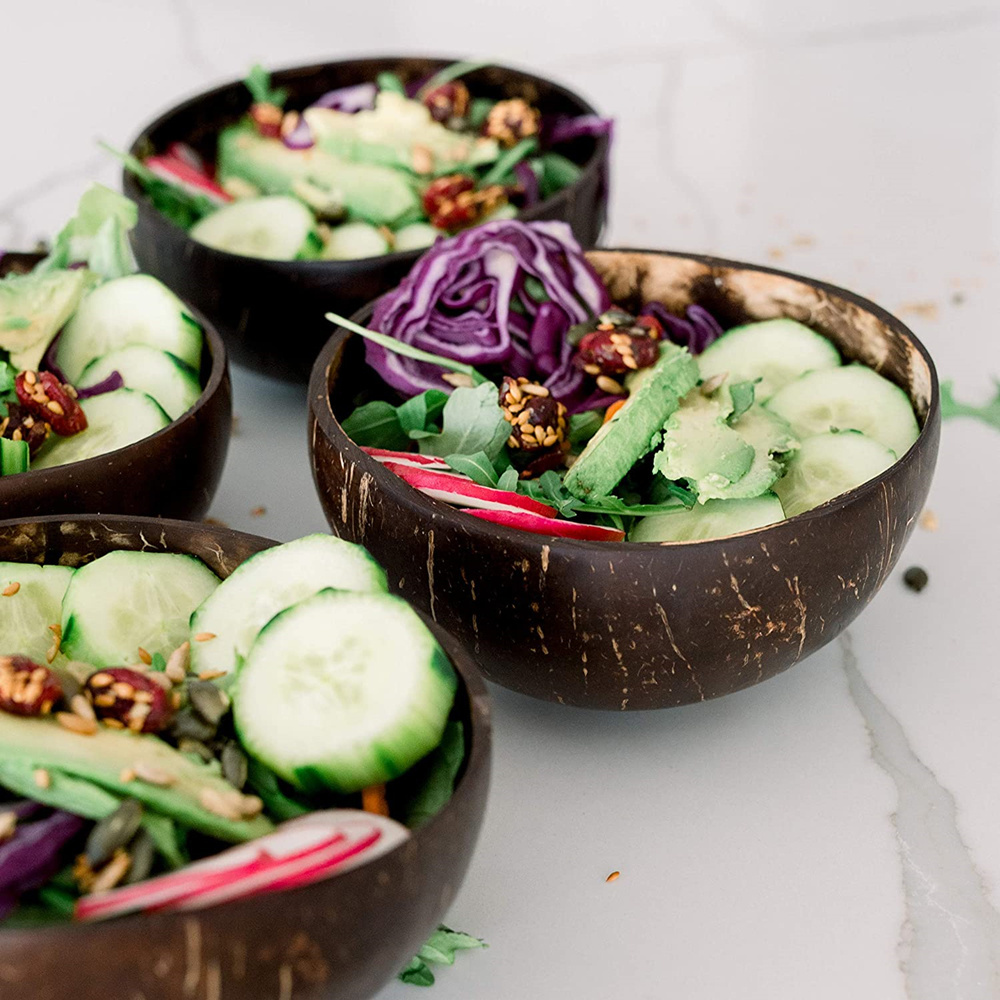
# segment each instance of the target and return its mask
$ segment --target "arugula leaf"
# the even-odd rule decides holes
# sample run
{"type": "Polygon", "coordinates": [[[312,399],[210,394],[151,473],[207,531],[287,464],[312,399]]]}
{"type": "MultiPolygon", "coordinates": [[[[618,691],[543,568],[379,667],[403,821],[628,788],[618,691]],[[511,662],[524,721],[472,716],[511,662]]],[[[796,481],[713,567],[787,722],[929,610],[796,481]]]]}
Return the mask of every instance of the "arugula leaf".
{"type": "Polygon", "coordinates": [[[519,474],[517,470],[511,466],[506,469],[499,477],[497,484],[497,488],[502,490],[516,492],[519,481],[519,474]]]}
{"type": "Polygon", "coordinates": [[[498,477],[495,469],[487,454],[483,450],[470,455],[456,454],[446,456],[444,460],[452,468],[456,471],[467,476],[479,485],[487,487],[497,487],[498,477]]]}
{"type": "Polygon", "coordinates": [[[949,381],[943,382],[940,387],[942,418],[946,420],[954,417],[965,416],[977,419],[1000,431],[1000,379],[995,378],[996,392],[994,397],[981,406],[976,406],[957,401],[953,395],[953,383],[949,381]]]}
{"type": "Polygon", "coordinates": [[[17,373],[17,369],[4,360],[0,360],[0,396],[14,391],[17,373]]]}
{"type": "Polygon", "coordinates": [[[406,450],[409,445],[409,439],[401,427],[397,408],[385,401],[374,400],[355,409],[342,423],[343,431],[359,446],[383,448],[393,450],[406,450]]]}
{"type": "Polygon", "coordinates": [[[559,474],[551,469],[536,480],[521,481],[518,485],[521,491],[530,497],[554,506],[562,517],[571,518],[580,513],[603,515],[613,527],[622,528],[621,517],[639,517],[685,509],[694,505],[697,499],[696,494],[673,482],[664,480],[656,491],[663,499],[654,498],[653,502],[631,504],[614,495],[592,499],[588,502],[581,501],[567,491],[559,474]]]}
{"type": "Polygon", "coordinates": [[[441,413],[449,398],[448,393],[441,390],[430,389],[406,401],[397,408],[397,416],[402,430],[409,435],[411,431],[416,430],[422,432],[429,430],[428,425],[433,425],[441,413]]]}
{"type": "Polygon", "coordinates": [[[248,761],[248,786],[263,800],[268,815],[279,822],[296,818],[311,811],[309,807],[285,793],[280,784],[277,776],[264,765],[250,757],[248,761]]]}
{"type": "Polygon", "coordinates": [[[272,89],[270,73],[259,63],[252,66],[243,82],[249,91],[254,103],[273,104],[282,108],[288,96],[287,88],[272,89]]]}
{"type": "Polygon", "coordinates": [[[571,445],[583,444],[596,434],[602,425],[604,418],[603,410],[591,410],[571,415],[569,420],[567,437],[571,445]]]}
{"type": "Polygon", "coordinates": [[[455,719],[446,724],[440,744],[425,761],[418,765],[423,775],[417,791],[403,810],[405,825],[413,829],[435,816],[452,797],[457,776],[465,757],[464,725],[455,719]]]}
{"type": "Polygon", "coordinates": [[[401,981],[412,985],[429,986],[434,983],[435,978],[427,963],[442,965],[453,965],[457,951],[487,948],[489,946],[482,940],[461,932],[454,931],[444,925],[440,925],[413,959],[408,964],[398,977],[401,981]]]}
{"type": "Polygon", "coordinates": [[[754,380],[745,380],[729,384],[728,387],[733,411],[727,416],[730,423],[734,422],[753,405],[755,394],[755,384],[759,379],[754,380]]]}
{"type": "Polygon", "coordinates": [[[460,387],[453,391],[442,412],[442,432],[437,435],[421,437],[420,449],[423,454],[442,455],[473,455],[482,450],[491,461],[497,458],[509,435],[509,427],[498,401],[497,388],[491,383],[485,382],[474,388],[460,387]]]}

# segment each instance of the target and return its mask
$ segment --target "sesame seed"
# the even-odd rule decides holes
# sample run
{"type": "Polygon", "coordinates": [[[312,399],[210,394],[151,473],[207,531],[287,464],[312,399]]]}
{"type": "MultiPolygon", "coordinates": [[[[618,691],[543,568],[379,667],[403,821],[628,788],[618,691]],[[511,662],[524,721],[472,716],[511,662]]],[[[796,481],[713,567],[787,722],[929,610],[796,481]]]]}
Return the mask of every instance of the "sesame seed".
{"type": "Polygon", "coordinates": [[[51,786],[51,777],[48,771],[42,768],[38,768],[33,771],[33,779],[34,783],[39,789],[46,790],[51,786]]]}
{"type": "Polygon", "coordinates": [[[198,676],[199,680],[206,681],[210,681],[225,676],[228,671],[220,670],[206,670],[199,673],[198,676]]]}
{"type": "Polygon", "coordinates": [[[243,818],[243,796],[239,793],[234,791],[233,795],[227,795],[214,788],[204,788],[199,795],[199,802],[203,808],[214,814],[230,820],[239,820],[243,818]]]}
{"type": "Polygon", "coordinates": [[[627,356],[623,356],[622,361],[625,366],[630,369],[634,370],[638,370],[638,365],[633,355],[629,355],[627,356]]]}
{"type": "Polygon", "coordinates": [[[168,787],[176,783],[176,777],[165,770],[143,761],[138,761],[132,768],[135,778],[148,784],[164,787],[168,787]]]}
{"type": "Polygon", "coordinates": [[[508,437],[507,442],[508,446],[512,448],[517,448],[520,446],[517,438],[514,434],[508,437]]]}
{"type": "Polygon", "coordinates": [[[46,405],[47,409],[59,416],[64,415],[65,411],[61,404],[55,400],[49,400],[46,405]]]}
{"type": "Polygon", "coordinates": [[[541,397],[547,397],[550,393],[549,389],[543,386],[534,384],[525,384],[522,388],[524,392],[530,395],[541,397]]]}
{"type": "Polygon", "coordinates": [[[596,376],[600,374],[601,370],[599,366],[595,364],[586,364],[583,369],[585,373],[596,376]]]}
{"type": "Polygon", "coordinates": [[[147,650],[140,646],[138,649],[138,655],[141,662],[146,665],[152,665],[152,655],[147,650]]]}
{"type": "Polygon", "coordinates": [[[216,638],[216,634],[209,632],[199,632],[193,636],[194,641],[199,642],[205,642],[216,638]]]}
{"type": "Polygon", "coordinates": [[[113,683],[113,676],[104,672],[100,672],[93,675],[88,682],[88,686],[92,688],[101,688],[109,686],[113,683]]]}
{"type": "Polygon", "coordinates": [[[602,375],[597,377],[596,382],[597,386],[603,391],[609,394],[615,394],[620,395],[625,393],[624,387],[617,381],[607,376],[602,375]]]}
{"type": "Polygon", "coordinates": [[[544,439],[543,444],[544,447],[550,447],[557,443],[558,438],[555,434],[551,434],[544,439]]]}
{"type": "Polygon", "coordinates": [[[20,589],[20,582],[10,582],[2,591],[2,596],[7,597],[14,596],[20,589]]]}
{"type": "Polygon", "coordinates": [[[70,707],[73,713],[84,719],[96,721],[96,716],[89,700],[83,694],[76,694],[70,700],[70,707]]]}
{"type": "Polygon", "coordinates": [[[95,719],[86,719],[73,712],[57,712],[55,715],[56,720],[61,726],[69,731],[82,735],[94,735],[97,731],[97,724],[95,719]]]}
{"type": "Polygon", "coordinates": [[[612,872],[607,876],[605,881],[609,883],[617,880],[620,876],[620,871],[617,870],[612,872]]]}
{"type": "Polygon", "coordinates": [[[126,767],[121,770],[119,774],[119,780],[123,783],[128,783],[136,780],[136,772],[131,768],[126,767]]]}
{"type": "Polygon", "coordinates": [[[7,841],[12,837],[15,831],[17,823],[17,814],[11,811],[0,813],[0,843],[7,841]]]}
{"type": "Polygon", "coordinates": [[[31,385],[35,385],[37,381],[37,376],[35,372],[31,370],[27,370],[24,374],[24,380],[26,384],[31,385]]]}

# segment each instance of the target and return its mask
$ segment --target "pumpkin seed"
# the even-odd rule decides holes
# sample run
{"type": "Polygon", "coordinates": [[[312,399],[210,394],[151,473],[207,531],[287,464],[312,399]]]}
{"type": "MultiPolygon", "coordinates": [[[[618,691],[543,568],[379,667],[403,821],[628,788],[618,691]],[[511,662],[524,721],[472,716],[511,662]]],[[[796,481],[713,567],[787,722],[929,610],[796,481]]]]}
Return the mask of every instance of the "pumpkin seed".
{"type": "Polygon", "coordinates": [[[189,681],[187,688],[188,697],[192,707],[201,718],[216,727],[230,707],[230,699],[221,689],[211,681],[189,681]]]}
{"type": "Polygon", "coordinates": [[[216,725],[209,723],[189,706],[179,710],[175,716],[171,729],[173,736],[179,741],[183,739],[190,739],[204,742],[212,739],[216,732],[216,725]]]}
{"type": "Polygon", "coordinates": [[[208,763],[214,760],[215,756],[211,748],[200,740],[188,738],[181,738],[178,743],[178,749],[181,753],[194,755],[200,758],[203,762],[208,763]]]}
{"type": "Polygon", "coordinates": [[[248,762],[246,756],[235,743],[228,743],[223,747],[220,757],[223,777],[236,788],[242,790],[247,780],[248,774],[248,762]]]}
{"type": "Polygon", "coordinates": [[[142,881],[150,874],[155,858],[156,849],[154,841],[146,830],[141,829],[132,840],[128,848],[128,852],[131,858],[131,866],[121,884],[131,884],[142,881]]]}
{"type": "Polygon", "coordinates": [[[96,870],[109,862],[117,850],[123,848],[134,837],[140,826],[143,813],[142,804],[137,800],[129,798],[124,800],[115,811],[96,823],[87,840],[85,848],[85,856],[92,869],[96,870]]]}

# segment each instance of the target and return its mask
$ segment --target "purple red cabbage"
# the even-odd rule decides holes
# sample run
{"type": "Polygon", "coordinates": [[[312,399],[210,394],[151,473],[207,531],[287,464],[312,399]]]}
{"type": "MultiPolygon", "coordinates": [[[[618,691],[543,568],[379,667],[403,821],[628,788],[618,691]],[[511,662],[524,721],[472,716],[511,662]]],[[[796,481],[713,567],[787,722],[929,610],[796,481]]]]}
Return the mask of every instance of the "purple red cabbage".
{"type": "Polygon", "coordinates": [[[640,315],[650,315],[660,322],[668,339],[672,342],[688,348],[691,354],[696,355],[703,351],[723,333],[723,329],[715,318],[701,305],[691,305],[687,307],[684,319],[667,310],[660,302],[649,302],[640,310],[640,315]]]}
{"type": "Polygon", "coordinates": [[[0,920],[7,916],[17,903],[20,894],[44,885],[59,869],[63,863],[60,856],[64,848],[83,829],[85,821],[76,815],[61,811],[56,811],[45,819],[29,823],[19,822],[12,837],[0,846],[0,920]]]}
{"type": "Polygon", "coordinates": [[[514,174],[518,183],[523,190],[523,207],[531,207],[539,201],[540,193],[538,179],[534,170],[527,161],[521,160],[514,166],[514,174]]]}
{"type": "MultiPolygon", "coordinates": [[[[570,327],[604,311],[611,304],[606,290],[564,221],[525,222],[503,220],[484,224],[436,244],[422,256],[400,286],[377,302],[372,322],[373,328],[420,349],[474,365],[498,365],[506,372],[536,379],[546,385],[557,399],[581,392],[586,377],[572,365],[573,348],[564,335],[570,327]],[[529,276],[541,283],[549,301],[540,303],[524,287],[529,276]],[[532,343],[547,347],[536,355],[532,343]]],[[[367,360],[388,384],[409,397],[431,388],[449,390],[438,367],[393,353],[372,342],[366,342],[367,360]]]]}
{"type": "Polygon", "coordinates": [[[84,388],[77,388],[77,396],[81,399],[86,399],[91,397],[118,390],[125,387],[125,383],[123,377],[116,369],[103,379],[91,386],[84,388]]]}
{"type": "Polygon", "coordinates": [[[341,87],[327,92],[314,102],[311,107],[323,108],[351,114],[374,108],[378,89],[377,85],[372,82],[358,84],[341,87]]]}
{"type": "Polygon", "coordinates": [[[310,148],[315,144],[312,132],[304,116],[300,114],[295,125],[289,132],[282,132],[281,138],[284,145],[288,148],[296,150],[301,150],[310,148]]]}
{"type": "Polygon", "coordinates": [[[562,115],[547,116],[543,119],[541,131],[541,143],[546,147],[581,137],[597,137],[606,136],[610,139],[613,134],[613,119],[603,117],[593,114],[576,116],[562,115]]]}

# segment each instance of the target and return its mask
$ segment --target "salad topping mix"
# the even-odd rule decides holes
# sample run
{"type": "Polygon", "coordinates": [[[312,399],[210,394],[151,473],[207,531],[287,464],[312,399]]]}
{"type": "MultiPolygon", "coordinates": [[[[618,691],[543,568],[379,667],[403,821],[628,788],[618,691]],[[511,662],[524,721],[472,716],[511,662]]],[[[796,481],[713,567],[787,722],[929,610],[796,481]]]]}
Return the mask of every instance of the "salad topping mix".
{"type": "Polygon", "coordinates": [[[920,431],[909,399],[899,387],[861,364],[845,364],[832,341],[789,317],[750,323],[725,331],[708,310],[692,304],[678,317],[658,302],[644,303],[635,315],[616,305],[563,222],[495,221],[434,245],[401,284],[377,302],[370,331],[331,313],[327,317],[366,338],[367,361],[397,398],[361,399],[343,422],[345,433],[412,486],[475,517],[541,534],[606,540],[681,541],[723,536],[773,523],[810,509],[878,475],[909,449],[920,431]]]}
{"type": "Polygon", "coordinates": [[[392,73],[381,73],[377,80],[332,90],[302,110],[287,108],[288,91],[273,88],[267,72],[255,65],[245,82],[253,101],[244,119],[219,132],[214,169],[189,147],[179,143],[142,161],[123,157],[157,208],[189,231],[192,239],[229,252],[272,259],[353,259],[430,246],[436,238],[496,218],[508,217],[574,183],[582,169],[558,149],[572,139],[610,134],[611,122],[592,115],[547,117],[521,97],[498,100],[474,94],[461,78],[489,64],[458,62],[425,80],[407,84],[392,73]]]}

